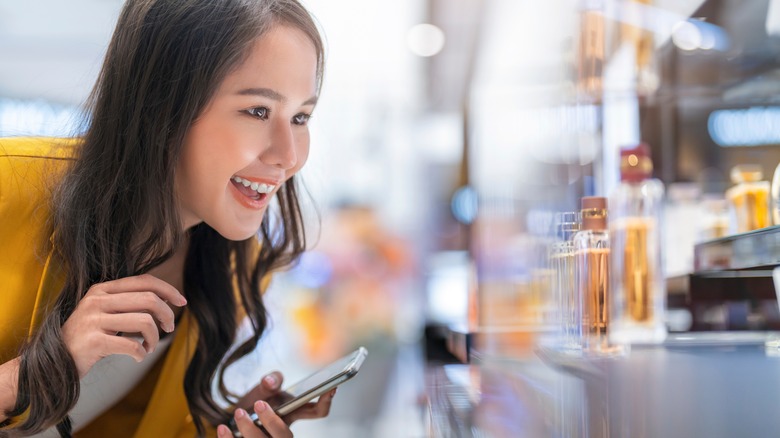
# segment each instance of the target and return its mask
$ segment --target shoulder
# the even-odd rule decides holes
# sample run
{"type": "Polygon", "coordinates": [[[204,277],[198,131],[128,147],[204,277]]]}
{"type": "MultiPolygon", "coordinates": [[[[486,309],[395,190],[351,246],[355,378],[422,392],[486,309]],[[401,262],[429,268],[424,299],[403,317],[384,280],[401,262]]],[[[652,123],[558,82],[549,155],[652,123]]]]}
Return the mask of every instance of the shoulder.
{"type": "Polygon", "coordinates": [[[72,159],[76,147],[82,140],[75,138],[26,137],[8,137],[6,138],[0,138],[0,160],[6,164],[15,160],[39,160],[46,161],[50,160],[61,161],[68,161],[72,159]]]}
{"type": "Polygon", "coordinates": [[[45,194],[52,186],[53,180],[58,180],[61,173],[72,160],[76,148],[81,140],[37,137],[18,137],[16,138],[0,138],[0,204],[9,202],[15,199],[17,195],[27,198],[38,193],[45,194]]]}
{"type": "Polygon", "coordinates": [[[0,283],[2,287],[3,306],[0,306],[0,363],[16,352],[19,340],[26,337],[37,307],[46,308],[43,303],[51,302],[42,299],[42,294],[51,281],[47,280],[46,262],[50,251],[49,241],[50,235],[51,195],[71,159],[78,141],[46,138],[0,138],[0,243],[0,283]]]}

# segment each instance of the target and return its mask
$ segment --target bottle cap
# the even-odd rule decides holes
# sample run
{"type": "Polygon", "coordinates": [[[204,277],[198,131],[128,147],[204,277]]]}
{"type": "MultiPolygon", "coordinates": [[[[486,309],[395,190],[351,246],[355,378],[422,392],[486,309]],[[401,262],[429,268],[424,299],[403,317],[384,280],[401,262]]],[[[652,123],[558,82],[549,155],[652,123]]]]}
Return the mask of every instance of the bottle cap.
{"type": "Polygon", "coordinates": [[[587,230],[603,230],[607,228],[607,199],[603,197],[583,197],[581,201],[582,229],[587,230]]]}
{"type": "Polygon", "coordinates": [[[629,147],[621,148],[620,153],[620,173],[622,181],[635,182],[639,182],[652,177],[653,165],[649,147],[646,143],[640,143],[633,147],[629,147]]]}

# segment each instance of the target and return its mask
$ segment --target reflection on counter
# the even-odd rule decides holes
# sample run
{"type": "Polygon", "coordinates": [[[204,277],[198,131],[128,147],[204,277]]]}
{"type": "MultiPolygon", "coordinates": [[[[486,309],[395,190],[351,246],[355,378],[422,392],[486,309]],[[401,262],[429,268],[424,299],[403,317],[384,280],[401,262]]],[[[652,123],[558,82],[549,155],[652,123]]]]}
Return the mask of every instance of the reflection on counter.
{"type": "Polygon", "coordinates": [[[780,378],[777,355],[764,349],[767,333],[748,333],[744,336],[693,334],[679,341],[672,335],[667,345],[635,349],[630,357],[585,359],[542,348],[534,356],[519,360],[483,357],[469,365],[450,365],[430,369],[426,381],[434,420],[431,437],[592,437],[699,437],[767,436],[767,431],[780,430],[780,418],[773,413],[780,400],[780,378]]]}

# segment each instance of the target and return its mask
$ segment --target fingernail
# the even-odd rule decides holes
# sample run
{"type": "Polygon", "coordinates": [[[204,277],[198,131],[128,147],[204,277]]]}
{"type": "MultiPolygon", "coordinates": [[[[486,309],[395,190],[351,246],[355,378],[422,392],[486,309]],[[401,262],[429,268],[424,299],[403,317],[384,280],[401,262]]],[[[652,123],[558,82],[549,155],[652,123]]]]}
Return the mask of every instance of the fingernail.
{"type": "Polygon", "coordinates": [[[335,388],[334,388],[331,393],[331,397],[334,397],[336,393],[337,389],[335,388]]]}
{"type": "Polygon", "coordinates": [[[238,418],[242,418],[246,416],[247,414],[247,412],[241,408],[240,408],[235,411],[235,417],[238,418]]]}
{"type": "Polygon", "coordinates": [[[269,387],[274,388],[276,387],[278,383],[276,377],[272,374],[266,375],[263,379],[269,387]]]}
{"type": "Polygon", "coordinates": [[[172,324],[171,325],[167,324],[164,324],[163,326],[163,330],[168,333],[169,333],[173,332],[174,328],[172,324]]]}
{"type": "Polygon", "coordinates": [[[180,306],[183,306],[187,304],[187,300],[182,295],[180,302],[179,300],[180,306]]]}
{"type": "Polygon", "coordinates": [[[255,404],[255,408],[256,412],[261,412],[266,410],[267,406],[268,406],[266,402],[262,401],[257,401],[255,404]]]}
{"type": "Polygon", "coordinates": [[[230,430],[224,425],[219,425],[217,429],[219,436],[229,436],[230,432],[230,430]]]}

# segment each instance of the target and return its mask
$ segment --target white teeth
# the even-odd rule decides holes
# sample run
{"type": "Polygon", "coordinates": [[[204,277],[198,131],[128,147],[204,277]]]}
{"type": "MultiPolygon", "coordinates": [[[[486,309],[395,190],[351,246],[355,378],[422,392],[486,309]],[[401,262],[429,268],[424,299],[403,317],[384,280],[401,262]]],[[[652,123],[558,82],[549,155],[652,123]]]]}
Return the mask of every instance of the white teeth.
{"type": "Polygon", "coordinates": [[[231,180],[237,183],[244,185],[245,187],[249,187],[253,190],[259,192],[257,193],[266,194],[271,192],[274,190],[275,186],[262,183],[253,182],[237,176],[232,176],[231,180]]]}

